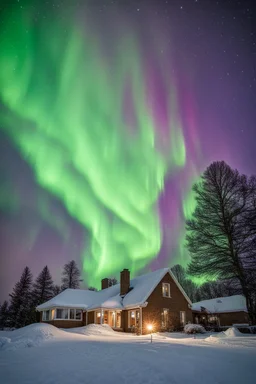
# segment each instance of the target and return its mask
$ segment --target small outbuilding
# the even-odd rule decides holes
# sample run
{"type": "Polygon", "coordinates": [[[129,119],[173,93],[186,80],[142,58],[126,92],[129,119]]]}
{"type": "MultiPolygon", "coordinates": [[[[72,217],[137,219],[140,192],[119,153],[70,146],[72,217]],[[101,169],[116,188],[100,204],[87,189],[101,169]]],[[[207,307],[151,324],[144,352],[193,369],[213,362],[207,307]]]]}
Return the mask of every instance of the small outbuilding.
{"type": "Polygon", "coordinates": [[[245,297],[242,295],[233,295],[235,296],[222,297],[206,300],[195,303],[192,304],[192,308],[193,318],[194,323],[205,325],[224,326],[231,326],[235,324],[248,324],[249,319],[248,314],[245,297]]]}

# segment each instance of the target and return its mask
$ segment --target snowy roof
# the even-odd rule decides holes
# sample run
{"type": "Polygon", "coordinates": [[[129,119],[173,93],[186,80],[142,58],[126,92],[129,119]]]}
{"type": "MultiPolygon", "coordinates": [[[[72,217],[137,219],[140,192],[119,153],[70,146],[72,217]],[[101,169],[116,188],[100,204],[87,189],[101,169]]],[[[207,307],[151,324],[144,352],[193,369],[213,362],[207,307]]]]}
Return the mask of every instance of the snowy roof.
{"type": "Polygon", "coordinates": [[[67,289],[62,292],[48,301],[38,306],[37,309],[40,310],[47,308],[59,307],[78,308],[85,309],[95,301],[96,292],[88,290],[76,289],[67,289]]]}
{"type": "Polygon", "coordinates": [[[246,311],[247,313],[246,301],[244,296],[240,295],[233,295],[235,296],[222,297],[206,300],[195,303],[192,304],[192,310],[197,311],[201,311],[202,307],[206,309],[209,313],[214,313],[235,312],[246,311]]]}
{"type": "Polygon", "coordinates": [[[191,304],[189,299],[173,275],[169,268],[163,268],[150,273],[136,277],[130,281],[130,291],[122,298],[120,295],[120,284],[118,284],[97,292],[93,291],[76,289],[67,289],[48,301],[38,306],[37,310],[41,310],[56,307],[67,307],[80,308],[89,310],[99,308],[114,309],[126,309],[144,304],[157,285],[166,274],[169,273],[189,303],[191,304]]]}

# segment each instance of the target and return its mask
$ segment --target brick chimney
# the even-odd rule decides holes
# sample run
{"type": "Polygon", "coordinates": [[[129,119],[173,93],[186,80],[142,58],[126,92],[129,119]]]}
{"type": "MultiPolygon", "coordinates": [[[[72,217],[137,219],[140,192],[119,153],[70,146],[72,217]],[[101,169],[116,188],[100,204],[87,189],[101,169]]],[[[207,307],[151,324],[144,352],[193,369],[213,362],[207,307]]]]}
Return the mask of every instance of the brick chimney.
{"type": "Polygon", "coordinates": [[[120,296],[125,295],[129,292],[130,284],[130,271],[127,269],[122,269],[124,270],[120,272],[120,296]]]}
{"type": "Polygon", "coordinates": [[[108,288],[109,286],[109,279],[107,278],[105,278],[101,280],[101,288],[102,290],[108,288]]]}

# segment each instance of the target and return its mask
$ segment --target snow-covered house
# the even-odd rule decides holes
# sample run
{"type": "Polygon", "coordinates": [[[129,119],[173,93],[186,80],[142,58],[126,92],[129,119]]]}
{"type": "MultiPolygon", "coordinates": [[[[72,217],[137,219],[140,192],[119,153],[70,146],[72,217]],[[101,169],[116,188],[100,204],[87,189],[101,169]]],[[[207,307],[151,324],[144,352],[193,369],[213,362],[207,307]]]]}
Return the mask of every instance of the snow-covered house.
{"type": "Polygon", "coordinates": [[[194,322],[197,323],[206,324],[204,325],[211,324],[221,326],[229,326],[235,324],[247,324],[249,319],[247,309],[245,297],[241,295],[232,295],[234,296],[222,297],[216,298],[193,303],[192,308],[194,322]]]}
{"type": "Polygon", "coordinates": [[[149,325],[153,326],[154,331],[170,329],[178,329],[188,322],[192,320],[191,302],[169,268],[165,268],[143,275],[134,278],[130,281],[130,270],[124,269],[120,274],[120,284],[108,287],[108,279],[102,279],[102,289],[99,291],[94,291],[78,289],[67,289],[48,301],[38,306],[36,310],[40,312],[40,318],[42,322],[47,322],[61,328],[77,327],[90,324],[108,324],[114,329],[128,332],[135,330],[142,333],[146,333],[149,325]]]}

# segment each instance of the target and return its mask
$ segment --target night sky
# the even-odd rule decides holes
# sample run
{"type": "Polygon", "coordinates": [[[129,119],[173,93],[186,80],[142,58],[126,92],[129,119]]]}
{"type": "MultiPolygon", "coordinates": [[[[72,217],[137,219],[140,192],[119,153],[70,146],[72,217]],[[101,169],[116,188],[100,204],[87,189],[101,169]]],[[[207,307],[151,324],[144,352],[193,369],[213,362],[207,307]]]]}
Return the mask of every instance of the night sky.
{"type": "Polygon", "coordinates": [[[66,262],[75,259],[83,272],[85,284],[99,287],[100,278],[119,275],[121,268],[130,268],[132,275],[178,263],[185,265],[189,259],[184,247],[185,231],[185,219],[189,218],[194,207],[191,185],[213,160],[224,160],[233,167],[246,174],[256,174],[256,22],[253,1],[174,0],[140,1],[126,0],[100,1],[9,1],[0,5],[0,211],[0,301],[6,298],[26,265],[30,266],[35,277],[47,263],[56,283],[60,283],[61,269],[66,262]]]}

